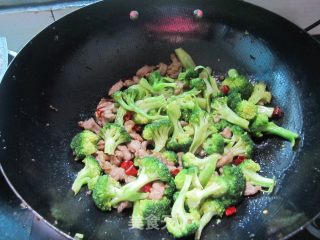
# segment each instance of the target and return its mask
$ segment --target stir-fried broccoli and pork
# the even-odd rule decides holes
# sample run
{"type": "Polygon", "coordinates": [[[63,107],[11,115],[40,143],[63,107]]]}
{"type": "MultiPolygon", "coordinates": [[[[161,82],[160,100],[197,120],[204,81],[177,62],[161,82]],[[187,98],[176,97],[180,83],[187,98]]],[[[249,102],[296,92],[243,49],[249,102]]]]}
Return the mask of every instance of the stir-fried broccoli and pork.
{"type": "Polygon", "coordinates": [[[71,144],[76,160],[82,160],[84,167],[78,174],[72,186],[76,195],[85,184],[91,192],[94,203],[101,211],[110,211],[115,208],[120,212],[126,208],[132,208],[132,227],[141,229],[145,227],[149,216],[157,217],[159,225],[165,225],[167,229],[174,237],[178,238],[193,234],[199,240],[202,231],[212,218],[233,215],[244,196],[254,195],[261,191],[271,193],[277,181],[271,176],[265,177],[259,174],[260,166],[252,159],[254,144],[252,138],[259,138],[265,135],[276,135],[289,141],[293,147],[298,134],[277,125],[271,119],[283,116],[280,108],[270,106],[272,96],[263,82],[252,83],[235,69],[230,69],[225,77],[217,80],[209,67],[197,66],[189,55],[181,48],[171,55],[172,64],[168,65],[161,63],[157,66],[143,66],[132,79],[118,81],[109,91],[109,97],[102,99],[96,108],[95,117],[78,123],[84,130],[74,137],[71,144]]]}

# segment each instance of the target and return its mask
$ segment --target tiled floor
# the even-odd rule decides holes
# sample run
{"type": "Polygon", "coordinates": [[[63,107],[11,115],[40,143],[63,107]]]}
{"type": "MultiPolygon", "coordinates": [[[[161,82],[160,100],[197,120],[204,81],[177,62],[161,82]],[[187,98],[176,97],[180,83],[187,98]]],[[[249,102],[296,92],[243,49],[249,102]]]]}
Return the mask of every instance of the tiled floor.
{"type": "MultiPolygon", "coordinates": [[[[10,50],[18,51],[36,34],[46,27],[46,26],[78,8],[67,8],[63,9],[59,9],[36,12],[31,11],[27,12],[7,13],[0,13],[0,36],[6,37],[7,39],[10,50]]],[[[246,1],[263,7],[277,13],[293,22],[302,28],[306,27],[320,18],[320,0],[267,0],[269,1],[261,0],[246,0],[246,1]]],[[[320,34],[320,26],[310,32],[312,34],[320,34]]]]}

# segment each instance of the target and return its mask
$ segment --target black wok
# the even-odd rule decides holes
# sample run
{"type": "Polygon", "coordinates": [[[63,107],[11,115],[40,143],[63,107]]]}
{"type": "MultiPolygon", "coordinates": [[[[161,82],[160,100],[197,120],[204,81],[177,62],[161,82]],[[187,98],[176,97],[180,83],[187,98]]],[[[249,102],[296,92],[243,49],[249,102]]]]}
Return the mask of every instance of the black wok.
{"type": "Polygon", "coordinates": [[[276,138],[267,138],[257,144],[255,159],[261,163],[264,173],[268,176],[275,175],[279,184],[271,195],[261,194],[246,200],[240,205],[236,216],[223,219],[219,225],[206,227],[202,239],[277,239],[289,236],[320,212],[320,142],[318,134],[320,127],[320,96],[318,92],[320,80],[320,46],[307,34],[286,20],[262,9],[240,1],[210,0],[195,1],[187,0],[175,1],[165,0],[131,1],[119,0],[101,2],[75,12],[54,23],[29,42],[11,64],[0,87],[0,120],[1,142],[0,156],[2,171],[20,198],[56,228],[73,236],[77,232],[84,233],[86,239],[170,239],[170,235],[164,230],[150,230],[142,231],[129,229],[130,211],[122,213],[102,213],[96,209],[90,197],[86,196],[84,190],[75,198],[70,189],[76,173],[83,165],[74,161],[69,146],[70,139],[78,131],[77,121],[91,116],[99,99],[106,95],[106,90],[118,79],[132,76],[138,68],[145,64],[155,64],[161,61],[168,61],[169,54],[177,47],[182,46],[193,56],[197,64],[211,66],[218,74],[233,66],[254,79],[266,81],[274,95],[274,104],[281,106],[286,114],[279,124],[300,133],[301,139],[292,151],[289,143],[276,138]],[[129,11],[136,9],[141,14],[136,21],[129,20],[129,11]],[[202,19],[195,19],[193,13],[194,9],[201,9],[204,14],[202,19]],[[48,105],[58,108],[58,112],[52,111],[48,105]],[[267,214],[262,213],[267,208],[267,214]]]}

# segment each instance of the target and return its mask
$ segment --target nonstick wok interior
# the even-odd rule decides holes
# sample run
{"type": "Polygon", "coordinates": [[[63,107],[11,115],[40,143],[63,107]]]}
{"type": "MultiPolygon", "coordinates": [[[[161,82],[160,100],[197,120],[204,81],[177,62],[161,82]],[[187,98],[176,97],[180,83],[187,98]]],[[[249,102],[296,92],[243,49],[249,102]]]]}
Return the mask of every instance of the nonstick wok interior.
{"type": "Polygon", "coordinates": [[[264,175],[276,177],[278,182],[275,191],[271,195],[261,194],[244,201],[238,208],[236,216],[222,219],[221,223],[212,228],[211,223],[203,232],[203,239],[248,239],[253,236],[257,239],[280,238],[292,233],[319,212],[320,186],[319,140],[317,134],[320,125],[318,85],[320,72],[319,64],[320,54],[319,45],[306,34],[285,20],[257,7],[238,1],[212,1],[206,0],[199,2],[189,0],[179,1],[129,1],[119,0],[102,2],[73,13],[51,25],[28,44],[19,54],[10,66],[0,87],[0,124],[1,138],[0,159],[4,172],[21,197],[38,213],[61,230],[73,236],[77,231],[83,233],[86,239],[171,239],[170,235],[164,230],[148,230],[142,231],[129,229],[130,210],[120,214],[113,212],[103,213],[96,209],[90,196],[86,196],[84,188],[75,198],[70,189],[77,172],[83,165],[74,161],[69,145],[71,139],[78,130],[77,122],[92,116],[99,100],[106,95],[106,90],[119,79],[133,76],[138,67],[169,61],[169,55],[176,48],[181,46],[191,54],[197,64],[210,66],[218,73],[222,73],[233,67],[256,80],[262,80],[266,82],[274,96],[273,104],[278,105],[284,110],[285,116],[278,124],[300,133],[301,139],[292,151],[288,142],[270,137],[258,142],[255,157],[262,166],[264,175]],[[129,11],[136,9],[141,14],[136,21],[129,20],[129,11]],[[195,19],[192,12],[196,9],[204,10],[203,19],[195,19]],[[58,108],[58,112],[52,111],[48,105],[58,108]],[[267,208],[268,214],[262,213],[267,208]]]}

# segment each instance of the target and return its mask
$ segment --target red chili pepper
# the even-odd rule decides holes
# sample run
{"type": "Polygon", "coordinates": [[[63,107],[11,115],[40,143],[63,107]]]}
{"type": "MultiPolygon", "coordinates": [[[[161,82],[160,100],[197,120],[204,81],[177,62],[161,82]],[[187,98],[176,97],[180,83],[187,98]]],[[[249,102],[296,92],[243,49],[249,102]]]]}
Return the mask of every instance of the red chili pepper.
{"type": "Polygon", "coordinates": [[[134,165],[134,163],[132,161],[128,160],[124,161],[120,164],[120,167],[126,170],[130,167],[134,165]]]}
{"type": "Polygon", "coordinates": [[[128,113],[127,111],[123,118],[125,122],[126,121],[132,120],[133,116],[133,113],[129,111],[128,113]]]}
{"type": "Polygon", "coordinates": [[[237,156],[235,160],[234,159],[234,164],[237,165],[241,164],[246,158],[247,157],[241,156],[237,156]]]}
{"type": "Polygon", "coordinates": [[[236,212],[236,207],[234,206],[230,206],[232,207],[228,207],[225,211],[225,215],[228,216],[234,215],[236,212]]]}
{"type": "Polygon", "coordinates": [[[138,172],[134,165],[130,166],[129,168],[125,170],[125,173],[129,176],[137,176],[138,172]]]}
{"type": "Polygon", "coordinates": [[[283,115],[284,114],[281,108],[277,107],[275,107],[273,113],[272,112],[272,117],[279,118],[281,118],[283,115]]]}
{"type": "Polygon", "coordinates": [[[175,176],[180,172],[180,169],[176,168],[172,170],[171,169],[171,173],[174,177],[175,176]]]}
{"type": "Polygon", "coordinates": [[[144,192],[151,192],[152,186],[152,185],[153,184],[149,183],[147,184],[141,188],[141,191],[144,192]]]}
{"type": "Polygon", "coordinates": [[[137,124],[135,126],[134,124],[133,131],[134,131],[138,133],[141,133],[142,131],[142,126],[141,126],[137,124]]]}
{"type": "Polygon", "coordinates": [[[225,94],[229,94],[227,93],[231,90],[230,89],[227,85],[223,85],[222,87],[221,85],[220,91],[225,94]]]}

